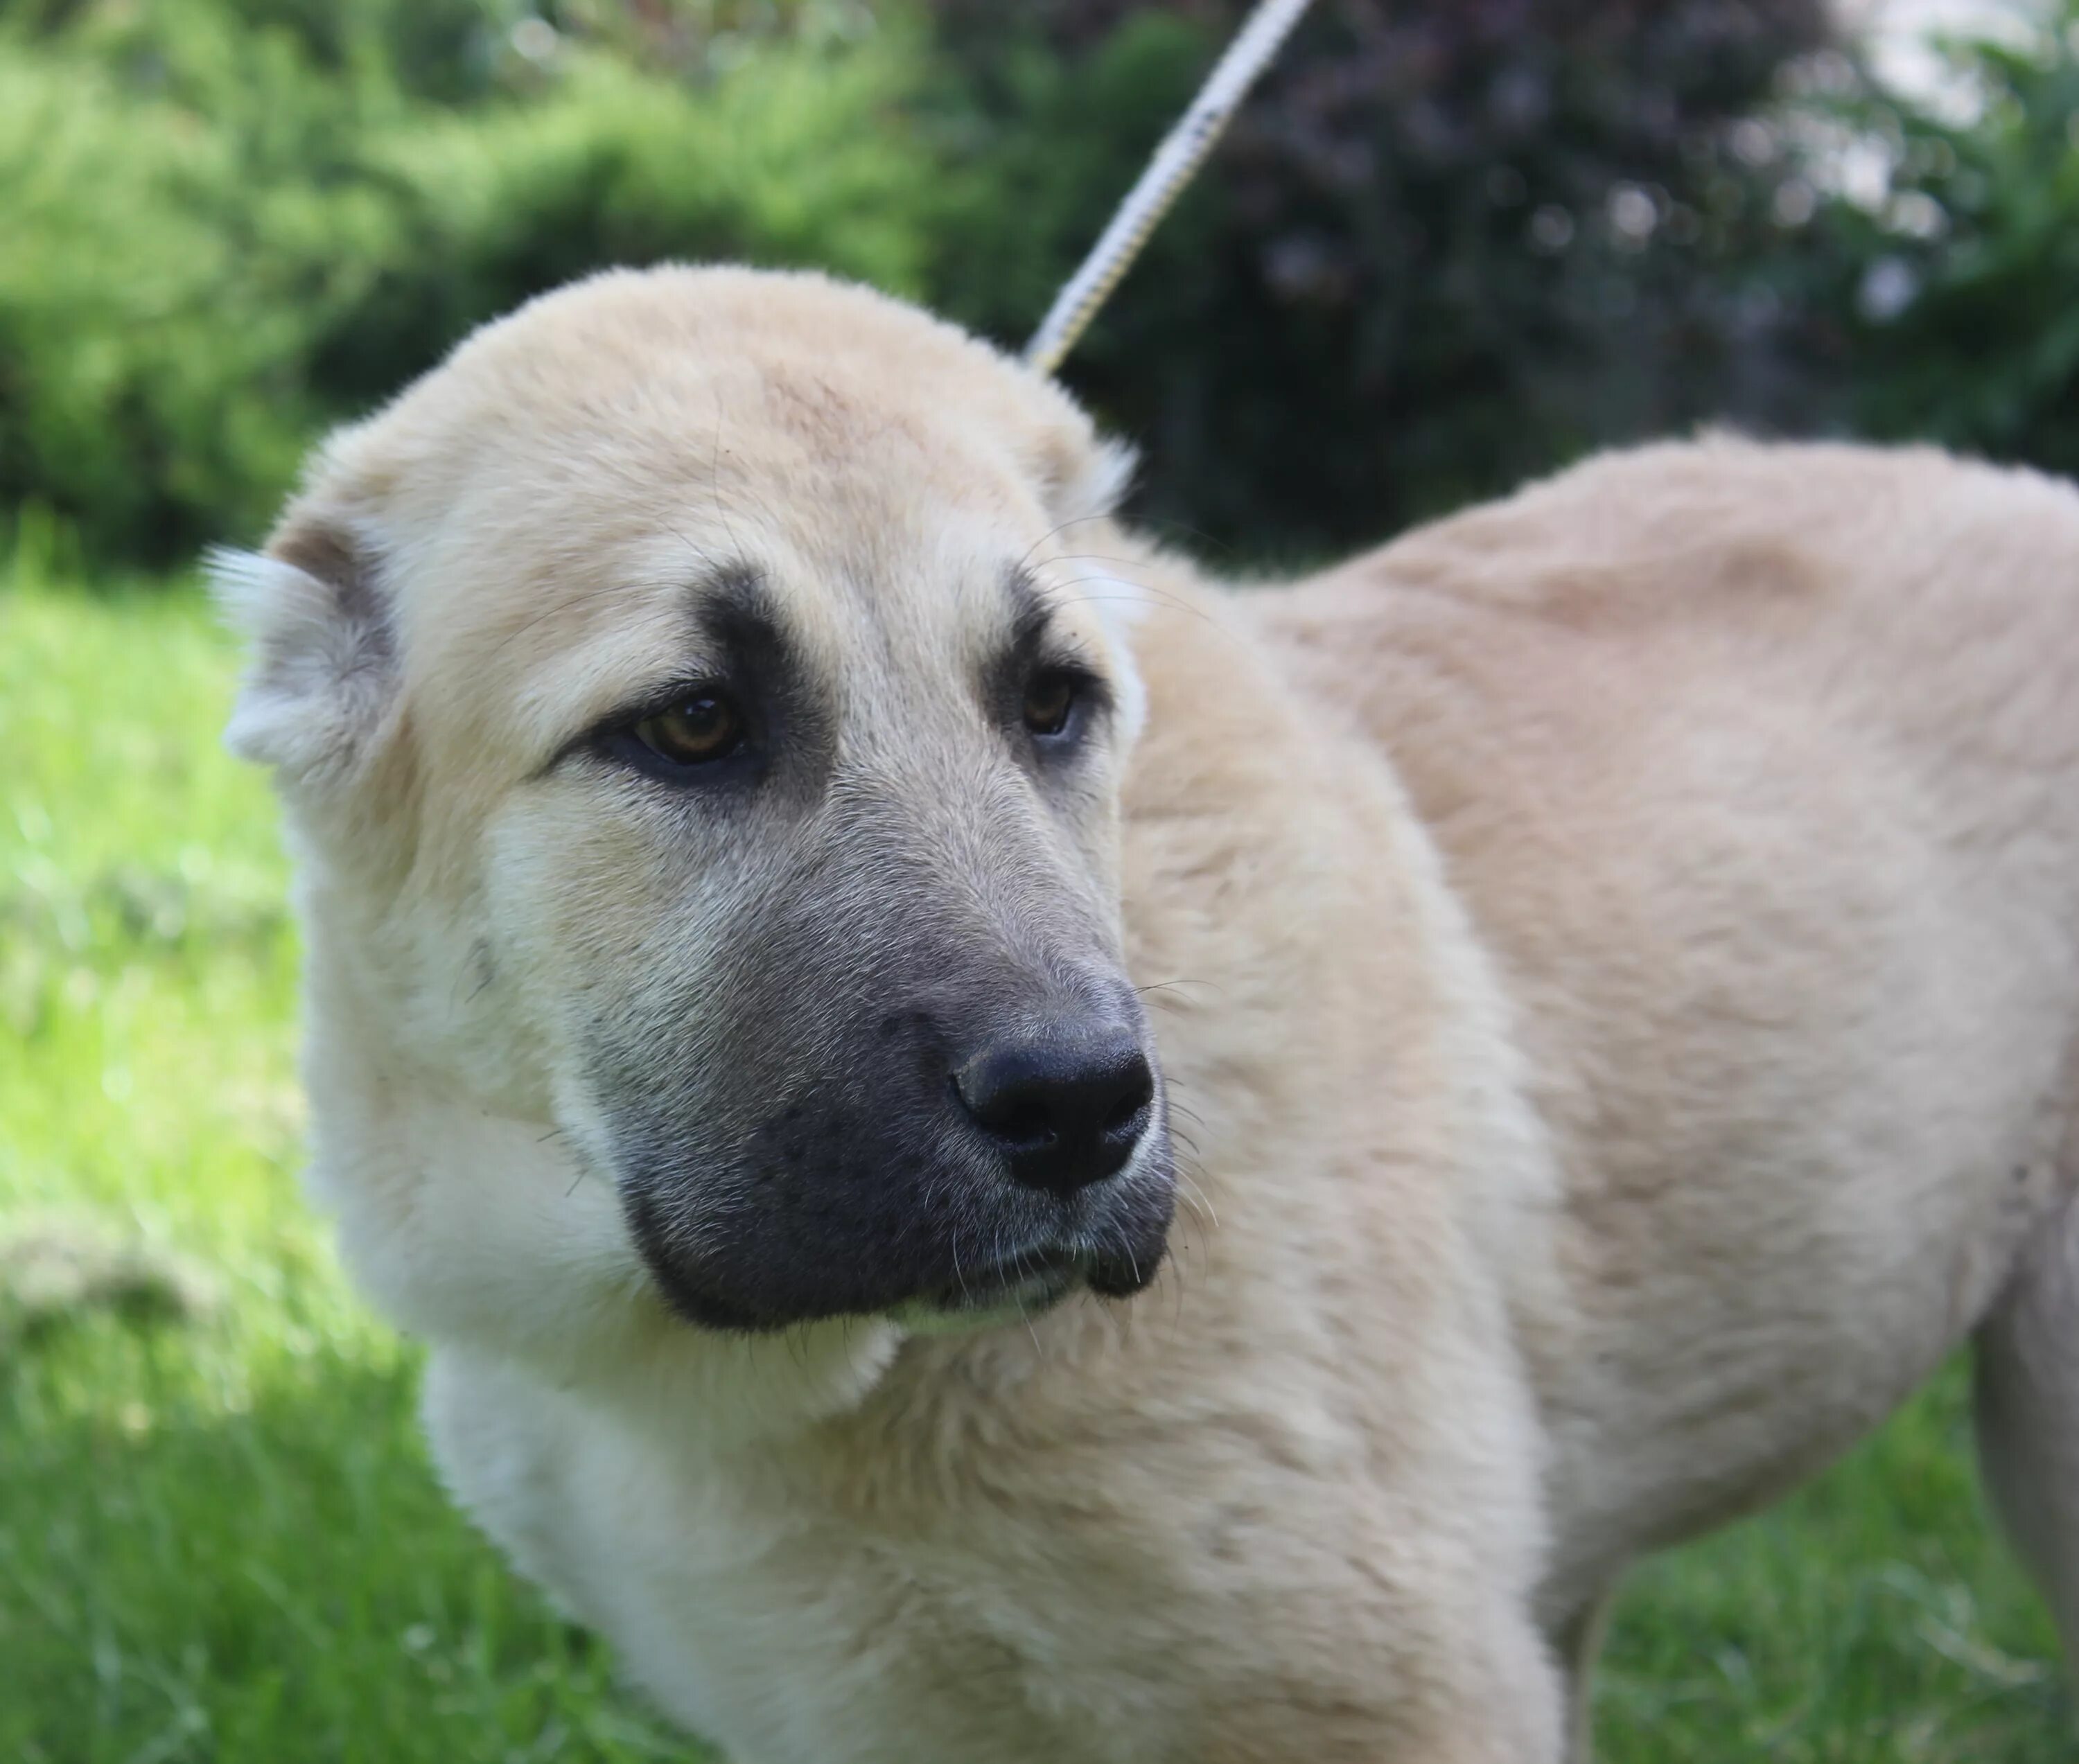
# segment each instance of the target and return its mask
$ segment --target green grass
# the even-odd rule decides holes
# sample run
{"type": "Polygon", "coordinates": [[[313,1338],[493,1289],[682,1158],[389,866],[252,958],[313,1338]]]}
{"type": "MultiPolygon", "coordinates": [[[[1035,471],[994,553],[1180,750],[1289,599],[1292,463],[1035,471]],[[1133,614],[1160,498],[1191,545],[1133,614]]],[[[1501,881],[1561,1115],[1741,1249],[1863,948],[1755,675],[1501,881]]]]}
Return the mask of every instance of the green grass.
{"type": "MultiPolygon", "coordinates": [[[[215,1302],[186,1321],[144,1322],[102,1307],[0,1325],[0,1762],[81,1764],[465,1764],[476,1761],[691,1757],[615,1687],[605,1651],[554,1618],[445,1504],[412,1423],[416,1358],[349,1295],[294,1185],[301,1118],[293,1076],[294,948],[272,810],[262,785],[218,749],[233,663],[192,591],[65,592],[21,571],[0,593],[0,1243],[36,1221],[93,1224],[188,1260],[215,1288],[215,1302]]],[[[1969,1468],[1961,1369],[1954,1369],[1848,1462],[1775,1514],[1645,1567],[1621,1604],[1598,1696],[1604,1756],[1629,1764],[1705,1758],[2047,1764],[2076,1756],[2050,1626],[1984,1523],[1969,1468]]]]}

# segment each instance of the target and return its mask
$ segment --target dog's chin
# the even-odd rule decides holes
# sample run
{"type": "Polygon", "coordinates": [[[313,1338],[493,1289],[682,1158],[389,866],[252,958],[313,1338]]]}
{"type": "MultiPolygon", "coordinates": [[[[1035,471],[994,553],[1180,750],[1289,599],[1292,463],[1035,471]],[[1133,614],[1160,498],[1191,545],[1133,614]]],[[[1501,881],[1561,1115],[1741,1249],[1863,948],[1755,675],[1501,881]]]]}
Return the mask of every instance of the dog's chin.
{"type": "Polygon", "coordinates": [[[800,1315],[780,1315],[691,1287],[676,1271],[659,1281],[667,1304],[684,1321],[699,1327],[732,1334],[764,1334],[843,1315],[879,1315],[912,1335],[952,1334],[989,1328],[1031,1319],[1050,1310],[1081,1290],[1111,1300],[1132,1298],[1150,1284],[1166,1252],[1160,1238],[1137,1250],[1118,1244],[1101,1251],[1050,1245],[958,1271],[954,1277],[911,1296],[878,1306],[835,1309],[800,1315]]]}
{"type": "Polygon", "coordinates": [[[961,1272],[954,1281],[890,1307],[889,1319],[912,1334],[952,1333],[989,1327],[1035,1316],[1059,1303],[1088,1280],[1085,1259],[1072,1252],[1049,1248],[961,1272]]]}
{"type": "Polygon", "coordinates": [[[1076,1290],[1080,1282],[1073,1277],[1034,1277],[989,1292],[956,1296],[936,1294],[907,1301],[887,1312],[889,1319],[911,1335],[947,1335],[991,1328],[1030,1319],[1054,1307],[1076,1290]]]}
{"type": "Polygon", "coordinates": [[[1165,1252],[1158,1242],[1140,1256],[1116,1251],[1105,1254],[1048,1249],[970,1272],[951,1284],[892,1307],[886,1315],[912,1334],[947,1334],[989,1328],[1030,1319],[1053,1308],[1080,1289],[1110,1299],[1132,1298],[1151,1282],[1165,1252]]]}

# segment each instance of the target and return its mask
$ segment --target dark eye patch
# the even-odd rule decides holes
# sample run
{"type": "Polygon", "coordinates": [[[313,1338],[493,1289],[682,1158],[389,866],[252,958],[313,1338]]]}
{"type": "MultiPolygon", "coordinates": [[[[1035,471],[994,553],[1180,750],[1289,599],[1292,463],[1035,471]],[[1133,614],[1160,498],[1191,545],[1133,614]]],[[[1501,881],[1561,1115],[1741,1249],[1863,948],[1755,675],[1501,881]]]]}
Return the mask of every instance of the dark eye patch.
{"type": "Polygon", "coordinates": [[[738,781],[759,768],[757,720],[729,684],[703,679],[668,689],[648,706],[613,717],[596,728],[590,743],[602,759],[667,783],[697,786],[738,781]]]}
{"type": "Polygon", "coordinates": [[[829,692],[815,677],[787,631],[760,572],[747,565],[723,570],[692,592],[688,650],[703,659],[700,669],[615,709],[566,744],[550,765],[576,752],[659,782],[701,791],[768,784],[802,796],[815,792],[835,752],[834,721],[829,692]]]}
{"type": "Polygon", "coordinates": [[[991,670],[985,690],[1004,725],[1021,734],[1043,758],[1062,757],[1077,746],[1094,720],[1112,709],[1112,696],[1105,678],[1053,625],[1052,609],[1029,571],[1020,569],[1010,571],[1006,585],[1014,609],[1009,639],[991,670]]]}

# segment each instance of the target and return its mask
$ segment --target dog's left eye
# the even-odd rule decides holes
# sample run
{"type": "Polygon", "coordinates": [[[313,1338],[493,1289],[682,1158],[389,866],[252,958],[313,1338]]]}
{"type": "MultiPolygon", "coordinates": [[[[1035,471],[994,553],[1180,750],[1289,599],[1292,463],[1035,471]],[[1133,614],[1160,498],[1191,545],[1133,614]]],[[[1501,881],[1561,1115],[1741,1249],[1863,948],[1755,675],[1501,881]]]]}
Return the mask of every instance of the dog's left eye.
{"type": "Polygon", "coordinates": [[[1027,729],[1039,737],[1059,736],[1068,728],[1084,688],[1081,679],[1065,669],[1044,669],[1034,675],[1026,687],[1022,709],[1023,719],[1027,729]]]}

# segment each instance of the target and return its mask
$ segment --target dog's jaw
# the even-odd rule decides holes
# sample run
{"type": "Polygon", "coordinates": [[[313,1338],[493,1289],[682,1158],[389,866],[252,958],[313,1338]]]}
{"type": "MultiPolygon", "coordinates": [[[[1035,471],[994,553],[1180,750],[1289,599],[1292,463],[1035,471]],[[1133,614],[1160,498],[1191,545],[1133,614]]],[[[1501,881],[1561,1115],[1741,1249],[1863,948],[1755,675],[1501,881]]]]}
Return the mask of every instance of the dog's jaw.
{"type": "Polygon", "coordinates": [[[584,1129],[505,1111],[412,1065],[379,1031],[383,1016],[359,984],[326,960],[325,927],[309,924],[311,1025],[305,1065],[315,1151],[305,1181],[315,1199],[337,1218],[341,1252],[358,1285],[392,1321],[434,1345],[512,1364],[539,1381],[650,1419],[679,1448],[717,1453],[785,1437],[863,1403],[893,1358],[906,1331],[887,1319],[840,1319],[757,1338],[692,1330],[667,1310],[631,1241],[615,1186],[584,1150],[584,1129]]]}

